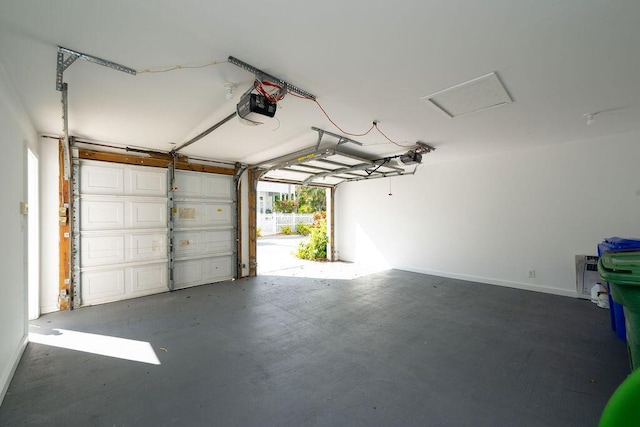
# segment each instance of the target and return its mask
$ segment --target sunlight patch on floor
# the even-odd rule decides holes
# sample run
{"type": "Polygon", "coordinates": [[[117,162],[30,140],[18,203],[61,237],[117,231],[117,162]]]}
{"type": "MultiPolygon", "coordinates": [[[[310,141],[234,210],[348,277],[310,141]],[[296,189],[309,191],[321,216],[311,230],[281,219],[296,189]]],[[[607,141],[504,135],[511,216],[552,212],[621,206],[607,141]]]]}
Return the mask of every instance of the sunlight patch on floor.
{"type": "Polygon", "coordinates": [[[300,277],[321,279],[350,280],[389,270],[389,266],[378,266],[341,262],[308,262],[304,265],[266,273],[264,275],[287,277],[300,277]]]}
{"type": "Polygon", "coordinates": [[[80,332],[62,329],[52,329],[49,333],[45,334],[34,332],[29,332],[29,341],[35,343],[111,357],[145,363],[157,365],[161,364],[154,350],[149,342],[140,341],[96,334],[80,332]]]}

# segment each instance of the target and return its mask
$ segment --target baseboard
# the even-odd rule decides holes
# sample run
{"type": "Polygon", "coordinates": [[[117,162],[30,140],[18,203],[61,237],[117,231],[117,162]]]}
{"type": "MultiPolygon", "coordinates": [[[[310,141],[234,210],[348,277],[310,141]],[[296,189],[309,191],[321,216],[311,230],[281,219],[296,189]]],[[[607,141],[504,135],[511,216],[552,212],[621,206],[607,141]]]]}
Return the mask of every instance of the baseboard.
{"type": "Polygon", "coordinates": [[[12,359],[0,378],[0,383],[2,387],[0,391],[0,405],[1,405],[6,394],[9,386],[28,342],[28,335],[25,334],[22,338],[12,357],[12,359]]]}
{"type": "Polygon", "coordinates": [[[535,285],[527,283],[503,281],[503,280],[482,277],[462,274],[444,272],[406,266],[397,266],[393,268],[401,270],[430,275],[449,278],[475,282],[506,287],[545,293],[576,298],[577,296],[576,291],[540,285],[535,285]]]}
{"type": "Polygon", "coordinates": [[[56,305],[52,305],[50,306],[44,306],[40,307],[40,315],[42,315],[54,312],[60,311],[60,310],[56,305]]]}

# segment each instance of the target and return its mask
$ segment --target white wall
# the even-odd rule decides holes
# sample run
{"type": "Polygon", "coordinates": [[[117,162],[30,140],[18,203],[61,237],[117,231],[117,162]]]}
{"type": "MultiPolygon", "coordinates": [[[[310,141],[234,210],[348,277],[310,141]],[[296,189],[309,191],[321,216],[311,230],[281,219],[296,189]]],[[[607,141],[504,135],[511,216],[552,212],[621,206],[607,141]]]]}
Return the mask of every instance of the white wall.
{"type": "Polygon", "coordinates": [[[27,218],[20,213],[20,203],[27,200],[26,163],[26,149],[28,145],[37,154],[37,141],[36,134],[8,79],[4,67],[0,63],[0,145],[2,149],[3,164],[0,168],[0,197],[3,202],[0,206],[0,218],[2,218],[2,250],[0,258],[0,294],[5,302],[0,310],[0,403],[3,399],[27,340],[27,299],[26,248],[27,218]]]}
{"type": "Polygon", "coordinates": [[[640,237],[640,132],[611,137],[494,155],[462,161],[421,166],[416,175],[344,184],[339,186],[336,193],[337,241],[340,259],[350,261],[384,263],[393,268],[566,295],[575,296],[575,276],[574,255],[579,254],[596,254],[596,243],[609,236],[640,237]],[[528,269],[535,269],[535,279],[527,278],[528,269]]]}
{"type": "Polygon", "coordinates": [[[58,193],[58,177],[59,173],[58,158],[58,140],[47,138],[40,138],[39,142],[40,192],[40,228],[41,232],[40,249],[40,310],[41,314],[58,311],[57,302],[59,283],[59,256],[58,193]]]}

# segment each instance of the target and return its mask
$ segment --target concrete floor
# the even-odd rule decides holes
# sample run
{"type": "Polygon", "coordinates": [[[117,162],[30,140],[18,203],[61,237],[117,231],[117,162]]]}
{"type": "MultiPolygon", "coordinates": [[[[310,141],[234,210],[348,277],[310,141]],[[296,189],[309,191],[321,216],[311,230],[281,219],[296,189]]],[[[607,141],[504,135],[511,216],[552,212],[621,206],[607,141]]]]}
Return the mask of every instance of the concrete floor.
{"type": "Polygon", "coordinates": [[[397,425],[442,426],[595,426],[606,400],[628,372],[625,349],[610,330],[608,312],[582,300],[391,270],[345,280],[266,275],[49,315],[32,322],[31,332],[42,336],[65,337],[76,331],[147,342],[161,363],[156,365],[33,343],[29,343],[0,411],[0,425],[182,426],[397,425]]]}

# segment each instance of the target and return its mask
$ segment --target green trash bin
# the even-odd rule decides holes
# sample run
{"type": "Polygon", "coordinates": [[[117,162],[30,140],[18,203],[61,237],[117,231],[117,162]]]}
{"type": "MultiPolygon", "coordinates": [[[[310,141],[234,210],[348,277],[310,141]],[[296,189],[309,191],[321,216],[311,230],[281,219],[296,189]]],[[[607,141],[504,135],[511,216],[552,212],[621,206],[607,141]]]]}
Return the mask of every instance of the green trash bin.
{"type": "Polygon", "coordinates": [[[599,422],[599,427],[636,427],[640,425],[640,370],[636,370],[619,386],[609,400],[604,410],[599,422]]]}
{"type": "Polygon", "coordinates": [[[610,284],[613,300],[624,306],[624,312],[626,323],[629,357],[631,370],[640,368],[640,251],[621,251],[619,252],[609,252],[602,255],[598,262],[598,271],[602,279],[610,284]]]}

